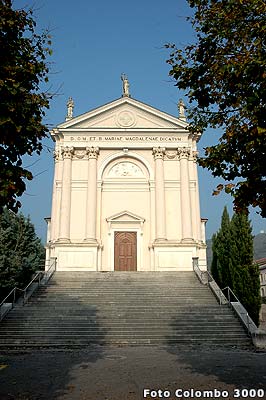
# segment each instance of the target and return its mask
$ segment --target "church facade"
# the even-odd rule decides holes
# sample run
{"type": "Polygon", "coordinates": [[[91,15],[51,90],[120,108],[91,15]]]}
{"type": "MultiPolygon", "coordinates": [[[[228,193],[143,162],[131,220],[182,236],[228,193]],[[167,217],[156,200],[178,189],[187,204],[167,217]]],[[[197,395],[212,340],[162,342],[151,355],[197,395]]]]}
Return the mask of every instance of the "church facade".
{"type": "Polygon", "coordinates": [[[51,219],[47,219],[48,224],[47,247],[47,262],[52,257],[57,257],[57,270],[64,271],[192,271],[192,257],[198,257],[200,268],[206,269],[205,219],[200,217],[199,189],[196,160],[197,156],[197,142],[201,136],[188,132],[182,101],[179,105],[179,118],[169,115],[130,97],[128,87],[124,86],[123,97],[74,118],[72,98],[68,104],[68,115],[65,122],[57,126],[51,133],[55,146],[54,157],[55,161],[51,219]]]}

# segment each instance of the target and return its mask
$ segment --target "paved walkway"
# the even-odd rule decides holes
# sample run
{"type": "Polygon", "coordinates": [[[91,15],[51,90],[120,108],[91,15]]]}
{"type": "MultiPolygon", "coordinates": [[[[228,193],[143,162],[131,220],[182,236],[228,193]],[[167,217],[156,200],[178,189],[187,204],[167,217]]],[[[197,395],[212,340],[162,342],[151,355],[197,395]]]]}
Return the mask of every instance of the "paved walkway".
{"type": "Polygon", "coordinates": [[[156,398],[168,398],[172,399],[185,398],[189,399],[194,398],[255,398],[266,398],[266,352],[257,352],[250,350],[193,348],[141,347],[94,347],[84,350],[33,350],[0,352],[0,400],[7,400],[127,400],[144,399],[143,389],[151,390],[146,392],[147,399],[156,398]],[[224,391],[223,396],[228,395],[228,397],[222,397],[218,391],[224,391]],[[161,395],[159,389],[168,391],[161,395]],[[254,390],[248,392],[242,389],[254,390]]]}

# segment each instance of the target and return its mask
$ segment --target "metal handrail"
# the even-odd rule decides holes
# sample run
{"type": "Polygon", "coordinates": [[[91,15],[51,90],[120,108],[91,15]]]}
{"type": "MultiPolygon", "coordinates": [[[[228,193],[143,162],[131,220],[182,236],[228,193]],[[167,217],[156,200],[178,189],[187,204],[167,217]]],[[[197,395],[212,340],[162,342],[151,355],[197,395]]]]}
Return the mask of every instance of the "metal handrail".
{"type": "Polygon", "coordinates": [[[223,287],[222,292],[226,291],[227,293],[227,298],[230,305],[233,309],[233,303],[238,303],[241,307],[243,311],[242,312],[238,311],[238,314],[241,314],[241,320],[244,320],[242,319],[243,315],[246,319],[246,323],[245,324],[247,328],[249,335],[252,336],[252,335],[257,328],[257,326],[249,315],[247,311],[238,298],[233,291],[229,286],[228,286],[224,288],[223,287]],[[231,298],[231,294],[232,294],[235,300],[236,301],[232,301],[231,298]]]}
{"type": "Polygon", "coordinates": [[[235,294],[229,286],[225,287],[224,289],[220,289],[220,288],[208,270],[204,271],[200,270],[198,263],[198,257],[193,257],[193,269],[196,275],[202,284],[210,286],[213,292],[217,294],[209,283],[213,282],[217,288],[219,295],[219,302],[221,306],[223,304],[222,299],[224,298],[228,299],[226,303],[230,305],[231,309],[232,307],[236,313],[241,321],[245,326],[247,330],[249,335],[252,336],[256,335],[257,327],[245,308],[239,300],[235,294]],[[231,301],[231,294],[234,296],[235,302],[231,301]],[[207,275],[207,282],[203,279],[204,275],[207,275]],[[223,294],[226,289],[227,291],[227,297],[223,294]],[[234,307],[236,302],[240,307],[234,307]]]}
{"type": "Polygon", "coordinates": [[[45,271],[44,280],[45,278],[45,284],[47,283],[56,270],[57,259],[58,258],[54,257],[50,259],[54,261],[53,262],[49,267],[48,270],[45,271]]]}
{"type": "Polygon", "coordinates": [[[210,287],[214,294],[218,297],[220,305],[224,304],[225,297],[224,296],[222,291],[215,281],[213,277],[208,270],[204,271],[203,271],[199,268],[198,261],[198,257],[194,257],[192,258],[193,262],[193,269],[196,275],[202,284],[207,285],[210,287]],[[207,276],[207,279],[204,279],[205,276],[207,276]],[[213,285],[210,285],[211,282],[213,282],[213,285]]]}
{"type": "Polygon", "coordinates": [[[29,298],[30,298],[33,292],[27,297],[27,292],[28,290],[34,282],[38,279],[38,282],[37,287],[39,287],[42,283],[45,284],[47,283],[53,274],[56,270],[56,258],[53,258],[53,262],[50,266],[47,271],[39,271],[35,274],[33,278],[24,289],[21,289],[17,287],[14,287],[10,292],[4,299],[0,304],[0,321],[2,321],[3,317],[12,309],[13,309],[16,303],[17,296],[16,295],[17,291],[23,292],[23,296],[22,305],[24,306],[29,298]],[[9,309],[7,309],[3,314],[2,312],[2,308],[6,301],[13,293],[12,302],[7,304],[11,305],[9,309]]]}

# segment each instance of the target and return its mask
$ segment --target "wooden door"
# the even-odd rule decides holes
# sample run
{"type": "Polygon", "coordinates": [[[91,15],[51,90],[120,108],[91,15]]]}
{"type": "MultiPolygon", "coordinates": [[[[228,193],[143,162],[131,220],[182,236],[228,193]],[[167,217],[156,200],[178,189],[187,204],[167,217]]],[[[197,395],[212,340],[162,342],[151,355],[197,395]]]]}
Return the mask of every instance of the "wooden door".
{"type": "Polygon", "coordinates": [[[114,267],[115,271],[137,271],[137,232],[126,232],[116,231],[114,241],[114,267]]]}

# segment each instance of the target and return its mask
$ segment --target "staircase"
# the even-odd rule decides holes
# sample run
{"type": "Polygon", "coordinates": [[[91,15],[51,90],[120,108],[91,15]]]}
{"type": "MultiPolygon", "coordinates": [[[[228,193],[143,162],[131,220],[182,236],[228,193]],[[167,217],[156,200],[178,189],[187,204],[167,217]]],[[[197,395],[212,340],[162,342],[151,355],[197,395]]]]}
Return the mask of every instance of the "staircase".
{"type": "Polygon", "coordinates": [[[32,346],[86,346],[90,344],[168,345],[175,344],[205,344],[246,346],[251,343],[242,326],[227,305],[219,305],[208,287],[202,285],[195,276],[193,272],[135,272],[86,273],[80,272],[56,272],[47,286],[40,287],[24,307],[15,307],[0,324],[0,347],[32,346]]]}

